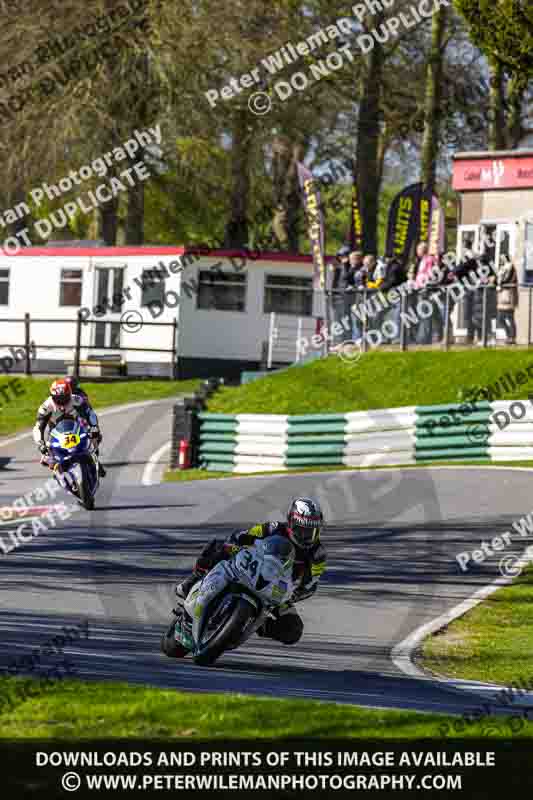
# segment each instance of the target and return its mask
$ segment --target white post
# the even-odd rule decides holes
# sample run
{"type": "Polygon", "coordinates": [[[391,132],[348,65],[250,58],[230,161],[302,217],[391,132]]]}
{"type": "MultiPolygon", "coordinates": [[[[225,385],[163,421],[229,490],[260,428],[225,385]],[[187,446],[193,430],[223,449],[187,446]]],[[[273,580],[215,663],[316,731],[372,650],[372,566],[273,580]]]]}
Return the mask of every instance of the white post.
{"type": "Polygon", "coordinates": [[[269,331],[268,349],[267,362],[267,367],[269,370],[272,366],[273,343],[275,332],[275,312],[271,312],[270,316],[269,331]]]}
{"type": "Polygon", "coordinates": [[[298,319],[297,331],[296,352],[296,360],[297,364],[300,360],[301,354],[301,346],[302,332],[303,320],[300,316],[298,319]]]}

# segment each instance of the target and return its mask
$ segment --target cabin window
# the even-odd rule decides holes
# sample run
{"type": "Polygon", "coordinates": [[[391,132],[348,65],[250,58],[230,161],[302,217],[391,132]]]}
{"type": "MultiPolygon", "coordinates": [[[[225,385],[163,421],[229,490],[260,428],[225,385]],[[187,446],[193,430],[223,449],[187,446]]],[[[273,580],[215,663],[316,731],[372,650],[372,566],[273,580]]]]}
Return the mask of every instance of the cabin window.
{"type": "Polygon", "coordinates": [[[265,278],[264,297],[264,313],[274,313],[302,316],[312,316],[313,298],[312,277],[298,277],[279,274],[267,274],[265,278]]]}
{"type": "MultiPolygon", "coordinates": [[[[246,274],[233,272],[223,272],[219,270],[201,270],[199,274],[197,300],[197,309],[244,312],[246,303],[246,274]]],[[[182,291],[187,290],[184,285],[182,291]]]]}
{"type": "Polygon", "coordinates": [[[163,270],[155,268],[143,270],[141,278],[141,306],[148,306],[152,303],[158,303],[164,308],[165,286],[165,279],[163,270]]]}
{"type": "Polygon", "coordinates": [[[9,269],[2,269],[0,272],[0,305],[9,305],[9,269]]]}
{"type": "Polygon", "coordinates": [[[61,269],[60,292],[60,306],[81,306],[82,288],[82,270],[75,270],[61,269]]]}
{"type": "Polygon", "coordinates": [[[525,234],[524,263],[524,283],[529,284],[533,284],[533,223],[526,223],[525,234]]]}

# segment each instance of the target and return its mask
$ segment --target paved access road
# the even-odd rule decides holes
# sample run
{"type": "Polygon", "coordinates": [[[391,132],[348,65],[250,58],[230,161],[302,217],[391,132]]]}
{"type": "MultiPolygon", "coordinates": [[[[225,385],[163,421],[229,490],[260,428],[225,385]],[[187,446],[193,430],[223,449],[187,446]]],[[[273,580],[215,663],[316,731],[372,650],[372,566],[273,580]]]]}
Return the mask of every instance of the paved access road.
{"type": "MultiPolygon", "coordinates": [[[[480,706],[476,697],[403,675],[392,663],[390,649],[417,627],[447,610],[497,576],[494,559],[462,574],[455,558],[459,551],[475,549],[482,540],[509,529],[511,522],[530,510],[530,473],[477,468],[325,473],[202,481],[144,486],[140,480],[149,457],[167,441],[172,402],[167,400],[101,416],[105,440],[103,453],[108,469],[93,512],[77,511],[67,520],[0,558],[0,663],[4,665],[38,647],[63,627],[89,619],[90,638],[66,649],[79,677],[91,680],[115,679],[197,691],[227,691],[333,700],[371,706],[459,712],[480,706]],[[283,514],[292,494],[314,495],[322,502],[328,522],[324,537],[330,560],[318,594],[300,606],[305,625],[304,638],[293,648],[256,638],[240,650],[222,657],[215,668],[198,668],[189,661],[171,661],[159,653],[159,640],[173,602],[172,585],[189,570],[202,544],[212,536],[224,537],[236,528],[283,514]]],[[[39,464],[29,435],[0,444],[0,503],[5,505],[49,477],[39,464]]],[[[10,527],[2,526],[0,534],[5,537],[10,527]]]]}

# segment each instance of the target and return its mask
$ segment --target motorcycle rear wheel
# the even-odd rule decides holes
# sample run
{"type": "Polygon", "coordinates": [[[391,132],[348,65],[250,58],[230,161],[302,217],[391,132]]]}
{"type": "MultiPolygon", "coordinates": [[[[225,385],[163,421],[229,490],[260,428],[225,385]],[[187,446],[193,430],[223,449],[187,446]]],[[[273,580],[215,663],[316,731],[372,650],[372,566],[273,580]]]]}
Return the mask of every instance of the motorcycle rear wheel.
{"type": "Polygon", "coordinates": [[[162,635],[161,642],[161,651],[167,656],[173,658],[183,658],[189,651],[175,639],[174,630],[175,632],[176,618],[174,619],[167,631],[162,635]]]}

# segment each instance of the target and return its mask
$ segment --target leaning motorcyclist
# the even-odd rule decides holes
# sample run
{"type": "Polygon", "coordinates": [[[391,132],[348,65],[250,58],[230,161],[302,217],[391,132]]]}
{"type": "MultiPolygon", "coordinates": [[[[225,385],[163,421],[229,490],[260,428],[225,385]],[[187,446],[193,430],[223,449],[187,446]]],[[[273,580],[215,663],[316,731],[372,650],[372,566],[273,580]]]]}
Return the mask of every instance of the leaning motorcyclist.
{"type": "MultiPolygon", "coordinates": [[[[91,437],[98,455],[98,447],[102,440],[102,436],[99,429],[97,416],[86,400],[76,394],[73,394],[69,383],[64,378],[53,382],[50,387],[50,395],[41,405],[38,409],[36,423],[33,429],[33,437],[43,457],[40,462],[49,466],[49,462],[46,458],[50,450],[44,438],[46,429],[55,427],[58,421],[64,417],[74,418],[80,417],[89,425],[91,437]]],[[[106,472],[99,461],[99,476],[104,477],[106,472]]]]}
{"type": "Polygon", "coordinates": [[[274,639],[285,644],[294,644],[301,638],[303,631],[303,623],[293,604],[312,596],[316,590],[319,580],[326,567],[326,552],[320,541],[320,531],[323,524],[323,516],[319,503],[309,498],[302,497],[292,500],[287,513],[287,522],[273,522],[259,523],[247,530],[232,534],[227,542],[220,542],[214,539],[204,548],[194,567],[192,574],[176,587],[175,591],[181,606],[195,583],[206,575],[220,561],[230,559],[243,547],[253,545],[257,539],[277,535],[285,536],[293,543],[296,553],[293,574],[293,578],[296,588],[289,602],[275,612],[275,618],[270,618],[257,631],[259,635],[274,639]]]}

